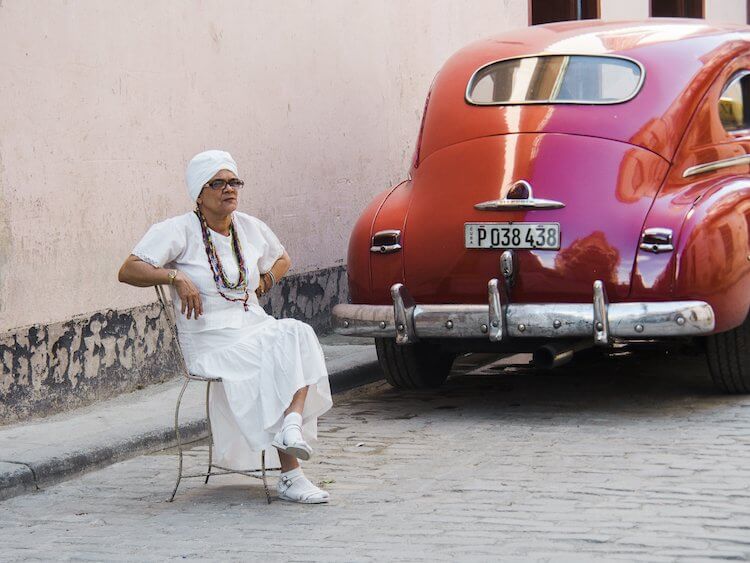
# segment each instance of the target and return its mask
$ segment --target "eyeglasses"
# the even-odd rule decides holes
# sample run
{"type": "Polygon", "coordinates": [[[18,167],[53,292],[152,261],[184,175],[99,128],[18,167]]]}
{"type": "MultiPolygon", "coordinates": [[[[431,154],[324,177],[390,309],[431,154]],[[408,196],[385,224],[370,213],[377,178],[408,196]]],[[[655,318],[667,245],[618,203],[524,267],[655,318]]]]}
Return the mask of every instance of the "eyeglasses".
{"type": "Polygon", "coordinates": [[[228,180],[220,179],[216,179],[211,181],[204,185],[204,187],[208,187],[214,190],[223,190],[227,185],[232,188],[236,190],[241,189],[244,185],[244,181],[235,178],[228,180]]]}

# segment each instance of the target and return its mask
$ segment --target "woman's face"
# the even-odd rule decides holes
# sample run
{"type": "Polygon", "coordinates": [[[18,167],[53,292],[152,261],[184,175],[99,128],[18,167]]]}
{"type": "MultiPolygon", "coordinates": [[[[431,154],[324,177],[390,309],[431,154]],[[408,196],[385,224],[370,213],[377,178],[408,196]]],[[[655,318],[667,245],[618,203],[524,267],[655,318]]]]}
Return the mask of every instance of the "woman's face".
{"type": "Polygon", "coordinates": [[[222,180],[229,181],[238,178],[233,172],[226,170],[221,170],[211,178],[203,188],[199,196],[196,201],[202,212],[208,212],[216,215],[225,216],[230,214],[237,209],[238,203],[238,190],[227,184],[222,189],[214,189],[207,185],[216,180],[222,180]]]}

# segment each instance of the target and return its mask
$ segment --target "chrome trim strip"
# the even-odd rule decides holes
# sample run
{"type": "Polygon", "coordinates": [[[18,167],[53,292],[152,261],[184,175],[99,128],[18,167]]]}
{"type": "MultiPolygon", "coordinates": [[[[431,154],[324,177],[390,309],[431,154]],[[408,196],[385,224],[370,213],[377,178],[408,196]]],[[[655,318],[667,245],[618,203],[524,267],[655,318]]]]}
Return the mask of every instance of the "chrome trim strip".
{"type": "Polygon", "coordinates": [[[601,280],[596,280],[593,285],[593,332],[594,344],[600,346],[608,346],[611,342],[610,338],[609,315],[609,304],[605,286],[601,280]]]}
{"type": "Polygon", "coordinates": [[[673,245],[669,244],[653,244],[641,243],[639,246],[640,249],[658,254],[664,252],[670,252],[674,250],[673,245]]]}
{"type": "Polygon", "coordinates": [[[636,97],[640,92],[645,81],[646,70],[643,64],[636,60],[625,56],[606,53],[602,54],[582,53],[561,53],[545,52],[534,54],[522,55],[501,59],[495,60],[482,66],[473,73],[470,78],[465,91],[465,100],[468,104],[480,107],[493,106],[524,105],[544,105],[548,104],[571,105],[615,105],[625,103],[636,97]],[[501,62],[527,58],[542,57],[545,56],[557,56],[568,57],[575,56],[620,59],[635,63],[641,69],[640,80],[631,96],[625,99],[614,102],[590,101],[537,101],[515,102],[514,103],[504,102],[476,103],[472,101],[469,96],[471,86],[477,74],[488,67],[501,62]]]}
{"type": "Polygon", "coordinates": [[[739,156],[721,160],[706,163],[689,167],[683,173],[683,178],[714,171],[742,164],[746,164],[750,163],[750,154],[749,154],[739,156]]]}
{"type": "MultiPolygon", "coordinates": [[[[678,336],[694,336],[710,334],[715,328],[715,317],[710,305],[701,301],[615,303],[608,306],[609,338],[617,340],[639,340],[678,336]]],[[[561,303],[557,304],[511,304],[504,307],[505,319],[504,338],[591,338],[595,325],[592,305],[584,303],[561,303]]],[[[490,317],[489,305],[416,305],[412,316],[415,338],[489,338],[488,332],[484,331],[490,317]]],[[[333,308],[332,323],[336,333],[352,336],[381,337],[396,338],[397,331],[394,325],[394,306],[340,304],[333,308]]]]}
{"type": "Polygon", "coordinates": [[[474,208],[478,210],[497,211],[523,210],[528,209],[555,209],[564,208],[565,204],[561,202],[552,200],[530,198],[525,200],[504,199],[492,200],[475,204],[474,208]]]}
{"type": "Polygon", "coordinates": [[[373,253],[382,254],[386,254],[396,252],[402,248],[401,244],[394,244],[392,245],[371,246],[370,251],[373,253]]]}

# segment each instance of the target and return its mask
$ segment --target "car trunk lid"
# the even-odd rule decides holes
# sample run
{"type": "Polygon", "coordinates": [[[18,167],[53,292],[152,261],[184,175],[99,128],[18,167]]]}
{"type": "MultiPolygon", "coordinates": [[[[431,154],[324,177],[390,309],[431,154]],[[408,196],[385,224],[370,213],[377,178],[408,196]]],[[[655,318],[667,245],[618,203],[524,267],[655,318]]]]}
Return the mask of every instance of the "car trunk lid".
{"type": "Polygon", "coordinates": [[[512,302],[591,302],[593,282],[602,279],[611,300],[625,300],[629,292],[633,265],[644,220],[668,168],[667,162],[653,152],[618,141],[575,135],[551,133],[521,133],[484,137],[455,144],[433,153],[414,171],[413,192],[403,235],[403,250],[405,254],[405,283],[418,303],[483,303],[487,301],[487,282],[493,278],[502,278],[500,255],[511,246],[501,240],[498,248],[466,248],[466,225],[470,223],[527,223],[559,225],[559,249],[515,249],[515,272],[510,296],[512,302]],[[477,209],[475,205],[504,198],[511,187],[520,181],[527,182],[535,198],[559,202],[561,206],[514,210],[500,209],[477,209]]]}

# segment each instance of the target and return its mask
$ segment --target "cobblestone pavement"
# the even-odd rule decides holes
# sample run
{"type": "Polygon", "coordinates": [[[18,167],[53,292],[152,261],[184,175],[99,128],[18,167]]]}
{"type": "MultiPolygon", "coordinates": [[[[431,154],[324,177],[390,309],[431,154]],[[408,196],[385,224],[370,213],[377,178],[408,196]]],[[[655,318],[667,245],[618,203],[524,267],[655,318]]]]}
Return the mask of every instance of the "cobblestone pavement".
{"type": "MultiPolygon", "coordinates": [[[[168,452],[133,459],[34,494],[15,498],[0,504],[1,560],[159,560],[172,559],[331,561],[374,560],[607,560],[750,559],[750,398],[717,395],[711,387],[702,358],[650,356],[611,358],[546,373],[496,366],[477,367],[486,357],[467,358],[442,390],[425,393],[397,393],[381,383],[345,397],[320,421],[321,441],[317,457],[306,465],[307,475],[330,490],[333,502],[325,506],[300,506],[279,501],[266,505],[261,482],[237,476],[216,477],[206,486],[199,480],[184,481],[173,504],[165,502],[173,484],[176,458],[168,452]]],[[[194,468],[205,460],[206,446],[192,448],[187,463],[194,468]]]]}

